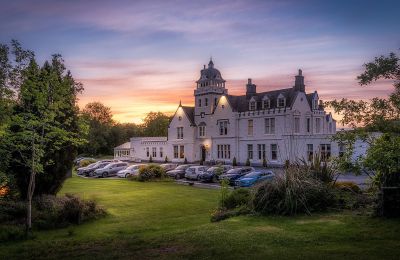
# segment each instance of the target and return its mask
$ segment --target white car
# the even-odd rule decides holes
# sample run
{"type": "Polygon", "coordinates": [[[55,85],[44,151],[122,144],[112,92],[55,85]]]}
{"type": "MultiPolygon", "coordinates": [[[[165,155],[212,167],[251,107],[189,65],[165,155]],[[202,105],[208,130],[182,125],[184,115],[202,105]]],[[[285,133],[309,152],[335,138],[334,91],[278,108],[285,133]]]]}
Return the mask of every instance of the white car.
{"type": "Polygon", "coordinates": [[[136,165],[132,165],[123,170],[121,170],[117,172],[117,176],[121,178],[126,178],[131,175],[137,175],[140,168],[146,165],[144,164],[134,164],[136,165]]]}
{"type": "Polygon", "coordinates": [[[207,171],[208,167],[206,166],[192,166],[187,169],[186,169],[185,173],[185,177],[186,179],[195,180],[199,180],[199,175],[203,172],[207,171]]]}

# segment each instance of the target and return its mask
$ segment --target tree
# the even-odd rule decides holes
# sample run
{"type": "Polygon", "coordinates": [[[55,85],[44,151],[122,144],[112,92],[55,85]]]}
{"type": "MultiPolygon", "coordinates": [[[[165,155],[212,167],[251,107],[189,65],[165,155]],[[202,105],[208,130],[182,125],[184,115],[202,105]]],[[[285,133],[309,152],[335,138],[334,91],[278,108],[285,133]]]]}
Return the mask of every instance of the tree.
{"type": "MultiPolygon", "coordinates": [[[[392,165],[397,163],[392,156],[398,156],[398,150],[394,149],[393,144],[398,145],[398,137],[400,133],[400,61],[395,53],[390,53],[389,56],[383,56],[377,57],[371,62],[364,64],[365,71],[357,77],[360,85],[365,86],[380,79],[388,79],[393,80],[394,91],[386,98],[374,98],[368,101],[363,100],[359,101],[344,99],[339,101],[335,100],[327,103],[342,117],[341,124],[351,126],[353,130],[339,133],[333,138],[346,148],[346,152],[340,161],[341,169],[346,168],[357,172],[368,169],[377,172],[375,180],[378,186],[389,185],[388,180],[398,179],[388,176],[392,170],[397,168],[392,165]],[[371,145],[365,158],[359,158],[355,161],[351,159],[354,145],[357,138],[368,141],[371,145]],[[379,131],[385,134],[376,140],[370,138],[369,131],[379,131]],[[377,151],[381,151],[380,155],[377,151]]],[[[400,174],[397,170],[397,175],[400,174]]]]}
{"type": "Polygon", "coordinates": [[[34,58],[33,52],[23,50],[18,43],[13,42],[12,52],[15,56],[16,65],[10,64],[8,83],[18,94],[13,107],[10,121],[6,128],[4,136],[0,142],[0,154],[4,154],[7,159],[0,158],[1,163],[5,168],[7,174],[15,178],[21,197],[27,199],[27,230],[31,229],[32,224],[31,213],[32,196],[45,193],[54,195],[60,188],[66,176],[67,170],[72,168],[73,159],[76,155],[77,149],[84,141],[81,137],[83,129],[78,117],[78,108],[76,104],[77,96],[83,89],[81,84],[74,81],[70,73],[65,71],[63,61],[60,55],[53,55],[51,62],[45,62],[44,67],[39,67],[34,58]],[[24,66],[26,57],[30,59],[28,65],[24,66]]]}
{"type": "Polygon", "coordinates": [[[160,112],[151,112],[146,115],[146,116],[143,123],[143,129],[144,127],[143,135],[146,136],[167,136],[168,134],[168,128],[170,120],[170,118],[164,114],[160,112]]]}
{"type": "Polygon", "coordinates": [[[88,123],[89,127],[88,135],[87,137],[88,141],[88,145],[83,148],[83,152],[88,153],[92,155],[105,154],[111,154],[113,146],[110,145],[111,131],[112,126],[114,122],[112,118],[111,109],[99,102],[91,102],[86,105],[82,112],[82,116],[84,120],[88,123]]]}

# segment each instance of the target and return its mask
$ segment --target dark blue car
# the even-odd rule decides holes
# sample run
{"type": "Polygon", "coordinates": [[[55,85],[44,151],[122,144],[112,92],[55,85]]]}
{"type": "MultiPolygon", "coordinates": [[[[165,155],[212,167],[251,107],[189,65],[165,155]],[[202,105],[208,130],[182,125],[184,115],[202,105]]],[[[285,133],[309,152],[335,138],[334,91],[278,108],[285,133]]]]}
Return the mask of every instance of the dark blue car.
{"type": "Polygon", "coordinates": [[[224,174],[221,175],[219,179],[220,179],[220,181],[224,180],[228,180],[230,185],[234,185],[236,180],[245,175],[251,172],[255,171],[256,170],[252,167],[238,167],[240,168],[235,168],[228,171],[224,174]]]}
{"type": "Polygon", "coordinates": [[[276,175],[271,171],[265,171],[261,172],[255,171],[256,172],[252,172],[245,175],[236,180],[235,185],[241,187],[250,187],[262,181],[271,179],[276,175]]]}

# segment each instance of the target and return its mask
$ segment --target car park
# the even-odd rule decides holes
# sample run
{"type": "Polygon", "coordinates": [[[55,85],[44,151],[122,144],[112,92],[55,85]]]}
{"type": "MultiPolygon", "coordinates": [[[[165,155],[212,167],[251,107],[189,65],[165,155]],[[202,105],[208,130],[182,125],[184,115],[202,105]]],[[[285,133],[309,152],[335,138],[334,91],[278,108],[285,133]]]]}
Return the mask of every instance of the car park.
{"type": "Polygon", "coordinates": [[[199,176],[201,172],[205,172],[208,168],[207,166],[191,166],[185,170],[185,178],[191,180],[199,180],[199,176]]]}
{"type": "Polygon", "coordinates": [[[161,164],[160,167],[164,169],[166,172],[172,170],[173,170],[178,167],[178,164],[172,163],[164,163],[166,164],[161,164]]]}
{"type": "Polygon", "coordinates": [[[233,169],[233,167],[229,165],[223,165],[219,166],[215,166],[211,167],[205,171],[200,173],[199,176],[199,180],[201,180],[203,182],[217,182],[219,178],[219,174],[221,175],[225,173],[229,170],[233,169]],[[217,172],[220,171],[222,172],[217,172]]]}
{"type": "Polygon", "coordinates": [[[121,170],[117,172],[117,176],[121,178],[127,178],[129,176],[133,176],[138,174],[140,168],[145,166],[145,164],[134,164],[129,166],[125,169],[121,170]]]}
{"type": "Polygon", "coordinates": [[[117,172],[125,169],[129,166],[128,163],[124,162],[117,162],[113,163],[110,163],[104,167],[102,168],[96,169],[94,172],[94,176],[99,177],[107,177],[112,176],[117,174],[117,172]]]}
{"type": "Polygon", "coordinates": [[[235,181],[235,185],[241,187],[250,187],[262,181],[269,180],[271,180],[276,175],[271,171],[256,171],[249,173],[241,177],[235,181]]]}
{"type": "Polygon", "coordinates": [[[252,167],[249,167],[245,166],[247,167],[242,167],[234,168],[226,172],[225,174],[221,175],[219,179],[222,180],[228,180],[230,185],[234,185],[236,180],[245,175],[251,172],[255,171],[256,170],[252,167]]]}
{"type": "Polygon", "coordinates": [[[183,164],[185,165],[180,165],[176,168],[173,170],[167,171],[167,175],[172,178],[179,179],[184,178],[185,174],[185,170],[190,167],[194,165],[192,164],[183,164]]]}

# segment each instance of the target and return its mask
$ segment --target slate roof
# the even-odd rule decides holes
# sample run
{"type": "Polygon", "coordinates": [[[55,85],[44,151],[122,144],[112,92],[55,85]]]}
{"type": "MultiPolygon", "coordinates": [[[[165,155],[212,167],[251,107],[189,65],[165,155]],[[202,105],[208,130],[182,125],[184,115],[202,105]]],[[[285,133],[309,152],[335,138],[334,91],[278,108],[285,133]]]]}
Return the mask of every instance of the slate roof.
{"type": "MultiPolygon", "coordinates": [[[[277,100],[279,95],[282,94],[286,99],[286,107],[291,107],[297,95],[298,91],[295,91],[292,87],[290,88],[257,93],[251,96],[247,96],[245,95],[239,96],[227,95],[228,100],[234,111],[239,112],[244,112],[249,110],[249,102],[253,97],[257,103],[257,110],[262,110],[262,100],[266,95],[270,101],[270,109],[277,108],[277,100]]],[[[307,94],[307,100],[309,95],[307,94]]]]}
{"type": "Polygon", "coordinates": [[[187,116],[191,124],[191,125],[195,125],[194,116],[194,107],[184,106],[182,106],[182,108],[187,116]]]}

